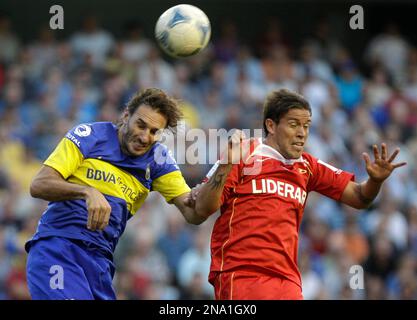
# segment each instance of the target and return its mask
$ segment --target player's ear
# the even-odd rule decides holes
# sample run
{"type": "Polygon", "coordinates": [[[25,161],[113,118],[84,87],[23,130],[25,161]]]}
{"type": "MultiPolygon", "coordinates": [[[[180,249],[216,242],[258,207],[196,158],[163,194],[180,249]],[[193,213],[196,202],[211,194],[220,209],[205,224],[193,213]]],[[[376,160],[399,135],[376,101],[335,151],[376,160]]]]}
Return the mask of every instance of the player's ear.
{"type": "Polygon", "coordinates": [[[127,124],[129,117],[129,113],[127,108],[126,108],[123,113],[122,118],[122,120],[123,124],[127,124]]]}
{"type": "Polygon", "coordinates": [[[275,130],[276,124],[272,119],[268,118],[265,121],[265,125],[267,130],[269,134],[273,134],[275,130]]]}

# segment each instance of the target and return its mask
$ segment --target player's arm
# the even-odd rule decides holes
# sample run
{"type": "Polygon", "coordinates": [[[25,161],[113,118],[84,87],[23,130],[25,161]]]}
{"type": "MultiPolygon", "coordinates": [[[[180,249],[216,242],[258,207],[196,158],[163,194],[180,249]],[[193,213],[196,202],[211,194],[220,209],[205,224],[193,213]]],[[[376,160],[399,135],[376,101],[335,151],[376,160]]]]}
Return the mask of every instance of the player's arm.
{"type": "Polygon", "coordinates": [[[80,185],[68,182],[66,179],[75,172],[83,161],[83,155],[74,143],[65,138],[61,141],[45,162],[39,172],[33,179],[30,188],[30,192],[33,197],[42,199],[48,201],[60,201],[81,199],[85,199],[88,212],[87,227],[94,231],[98,229],[101,230],[107,226],[110,217],[111,207],[105,198],[103,194],[96,189],[88,186],[80,185]]]}
{"type": "Polygon", "coordinates": [[[89,191],[90,187],[67,182],[58,171],[53,168],[46,165],[43,165],[38,173],[33,179],[30,186],[30,193],[33,197],[42,199],[48,201],[59,201],[79,199],[85,199],[89,191]]]}
{"type": "Polygon", "coordinates": [[[363,209],[369,207],[378,194],[383,183],[391,174],[396,168],[403,166],[407,163],[403,162],[394,164],[393,161],[400,151],[398,147],[388,159],[387,153],[388,155],[386,144],[382,142],[381,149],[381,155],[376,145],[373,146],[374,158],[376,159],[372,163],[368,154],[364,152],[363,156],[366,166],[367,171],[369,176],[368,180],[362,183],[356,183],[352,181],[349,182],[344,190],[340,200],[341,202],[357,209],[363,209]]]}
{"type": "Polygon", "coordinates": [[[196,213],[195,208],[195,201],[191,201],[191,194],[190,189],[180,171],[181,170],[176,170],[160,176],[152,181],[152,190],[157,191],[164,197],[169,204],[174,204],[182,214],[187,222],[191,224],[200,224],[207,219],[204,217],[200,216],[196,213]]]}
{"type": "Polygon", "coordinates": [[[225,183],[230,172],[232,168],[232,164],[219,164],[216,170],[207,182],[199,186],[199,190],[195,194],[195,208],[196,212],[199,216],[208,217],[219,209],[221,205],[221,199],[225,183]]]}
{"type": "Polygon", "coordinates": [[[101,230],[105,228],[108,224],[111,211],[111,207],[105,198],[103,194],[96,189],[88,186],[80,185],[68,182],[63,178],[59,172],[51,167],[44,165],[32,181],[30,188],[30,193],[33,197],[42,199],[48,201],[58,201],[84,199],[89,212],[88,217],[87,228],[88,228],[94,231],[98,229],[101,230]]]}
{"type": "Polygon", "coordinates": [[[232,165],[219,165],[215,172],[207,182],[196,186],[191,191],[176,198],[172,201],[181,212],[188,223],[195,224],[200,224],[205,221],[208,217],[219,209],[221,205],[221,198],[226,180],[229,173],[231,171],[232,165]]]}
{"type": "Polygon", "coordinates": [[[215,212],[220,208],[222,195],[227,178],[233,167],[233,164],[239,163],[247,151],[242,148],[242,142],[245,138],[244,133],[240,130],[236,130],[230,138],[227,149],[225,150],[227,154],[223,156],[227,159],[226,163],[219,163],[219,164],[216,170],[211,176],[207,182],[198,187],[198,192],[192,193],[192,198],[195,199],[195,210],[198,215],[206,218],[215,212]]]}
{"type": "Polygon", "coordinates": [[[172,200],[172,203],[177,207],[184,217],[187,222],[191,224],[198,225],[205,221],[208,217],[209,216],[202,216],[198,214],[197,213],[195,209],[195,203],[191,198],[191,194],[190,192],[179,196],[172,200]]]}

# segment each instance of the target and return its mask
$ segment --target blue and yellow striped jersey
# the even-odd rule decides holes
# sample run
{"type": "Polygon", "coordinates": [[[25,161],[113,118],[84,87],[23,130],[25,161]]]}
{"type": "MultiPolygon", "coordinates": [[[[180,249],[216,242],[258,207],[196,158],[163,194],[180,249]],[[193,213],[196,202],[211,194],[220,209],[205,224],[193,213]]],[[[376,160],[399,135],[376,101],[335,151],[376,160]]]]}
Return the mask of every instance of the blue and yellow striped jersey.
{"type": "Polygon", "coordinates": [[[69,131],[44,163],[58,171],[69,182],[93,187],[102,192],[112,208],[109,224],[103,231],[91,231],[86,228],[88,215],[85,200],[69,200],[49,203],[40,220],[36,233],[27,243],[27,250],[31,242],[40,238],[52,236],[58,236],[81,240],[90,242],[111,253],[113,252],[118,241],[125,228],[128,219],[132,217],[142,205],[150,191],[158,191],[168,202],[190,190],[168,149],[164,145],[156,143],[143,155],[136,157],[127,156],[121,151],[117,133],[117,127],[109,122],[99,122],[88,124],[82,124],[69,131]]]}

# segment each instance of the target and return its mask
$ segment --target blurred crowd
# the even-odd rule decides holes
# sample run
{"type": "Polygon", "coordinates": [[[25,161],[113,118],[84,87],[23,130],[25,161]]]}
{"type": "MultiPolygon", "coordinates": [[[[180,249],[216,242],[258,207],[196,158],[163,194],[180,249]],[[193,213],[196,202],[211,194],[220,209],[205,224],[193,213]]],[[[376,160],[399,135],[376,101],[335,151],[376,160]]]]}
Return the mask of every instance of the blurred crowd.
{"type": "MultiPolygon", "coordinates": [[[[134,20],[126,24],[123,37],[117,38],[102,27],[94,16],[87,16],[79,30],[66,39],[57,39],[56,34],[47,27],[41,27],[36,38],[24,44],[14,32],[12,22],[6,15],[0,15],[0,299],[30,299],[26,283],[24,242],[34,233],[39,218],[46,206],[46,201],[30,198],[29,183],[45,159],[68,130],[78,123],[97,121],[116,121],[130,96],[138,90],[147,87],[159,87],[180,100],[187,129],[200,128],[207,131],[212,128],[262,128],[262,102],[269,91],[284,87],[302,93],[312,105],[313,121],[307,150],[317,157],[338,167],[355,173],[357,181],[363,181],[367,176],[361,152],[370,152],[374,143],[386,142],[391,153],[396,146],[402,148],[397,161],[407,161],[408,165],[394,172],[369,210],[357,211],[316,194],[310,194],[300,233],[299,261],[305,299],[417,299],[417,120],[417,47],[406,39],[395,24],[390,24],[369,39],[361,57],[354,58],[348,47],[338,39],[329,23],[324,18],[312,26],[310,35],[296,42],[277,18],[267,18],[263,31],[253,39],[245,39],[233,21],[225,18],[208,48],[196,56],[182,60],[170,59],[163,55],[152,38],[146,38],[142,24],[134,20]],[[356,264],[364,269],[364,288],[351,289],[356,264]]],[[[210,261],[209,245],[211,230],[217,214],[200,226],[187,225],[175,207],[167,204],[159,194],[151,193],[144,205],[130,221],[115,253],[116,272],[114,283],[119,299],[213,299],[213,289],[207,281],[210,261]]],[[[181,169],[190,187],[198,183],[211,166],[184,164],[181,169]]]]}

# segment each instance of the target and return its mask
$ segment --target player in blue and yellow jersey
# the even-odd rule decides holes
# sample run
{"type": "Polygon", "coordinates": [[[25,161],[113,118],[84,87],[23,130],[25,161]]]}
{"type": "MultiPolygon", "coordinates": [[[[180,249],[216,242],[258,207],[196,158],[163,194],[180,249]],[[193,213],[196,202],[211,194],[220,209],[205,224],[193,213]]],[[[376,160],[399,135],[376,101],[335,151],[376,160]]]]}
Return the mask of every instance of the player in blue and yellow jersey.
{"type": "Polygon", "coordinates": [[[165,146],[157,142],[158,133],[163,129],[175,127],[181,117],[181,113],[176,102],[159,89],[150,88],[138,93],[128,104],[119,123],[101,122],[79,125],[68,132],[45,162],[43,166],[31,183],[31,196],[50,201],[40,220],[35,235],[25,244],[28,253],[27,270],[28,286],[33,299],[116,299],[112,283],[114,272],[113,253],[129,219],[142,205],[150,191],[157,191],[163,195],[167,202],[175,204],[189,223],[198,224],[206,219],[198,216],[192,207],[189,195],[190,190],[174,160],[165,146]]]}

